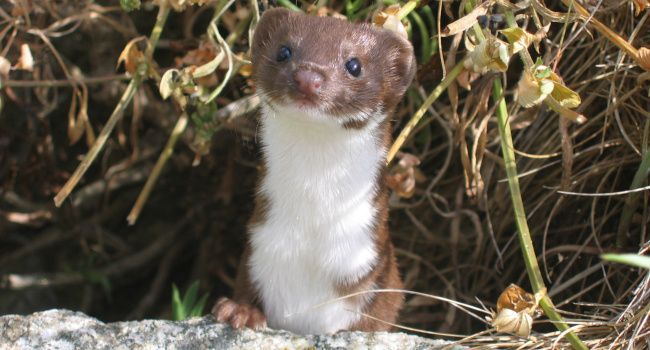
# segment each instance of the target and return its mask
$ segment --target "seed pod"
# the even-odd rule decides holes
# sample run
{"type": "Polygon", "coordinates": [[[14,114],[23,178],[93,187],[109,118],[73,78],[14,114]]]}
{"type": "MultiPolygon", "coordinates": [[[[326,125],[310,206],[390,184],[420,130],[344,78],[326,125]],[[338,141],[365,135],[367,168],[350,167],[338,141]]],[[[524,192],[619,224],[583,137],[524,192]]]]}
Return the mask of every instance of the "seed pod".
{"type": "Polygon", "coordinates": [[[552,80],[544,78],[538,78],[533,74],[527,71],[523,73],[523,74],[518,84],[517,90],[518,96],[518,102],[522,107],[529,108],[539,104],[554,90],[554,84],[552,80]]]}
{"type": "Polygon", "coordinates": [[[528,312],[528,310],[523,310],[519,312],[506,308],[504,308],[493,318],[492,325],[496,328],[497,332],[501,332],[513,334],[526,338],[530,335],[533,321],[531,316],[528,312]]]}
{"type": "Polygon", "coordinates": [[[493,36],[489,36],[473,49],[469,55],[469,59],[465,63],[466,68],[470,68],[476,72],[484,73],[489,70],[493,70],[501,72],[505,72],[507,69],[509,60],[511,56],[511,51],[507,43],[493,36]]]}

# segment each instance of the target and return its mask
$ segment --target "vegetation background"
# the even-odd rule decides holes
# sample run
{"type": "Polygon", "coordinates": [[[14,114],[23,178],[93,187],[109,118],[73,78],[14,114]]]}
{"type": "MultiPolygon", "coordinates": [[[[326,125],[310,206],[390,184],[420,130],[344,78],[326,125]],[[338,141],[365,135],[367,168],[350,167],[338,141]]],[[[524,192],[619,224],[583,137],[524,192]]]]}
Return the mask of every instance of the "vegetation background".
{"type": "Polygon", "coordinates": [[[648,186],[650,121],[650,26],[647,0],[605,1],[410,1],[399,8],[388,8],[395,2],[361,0],[302,2],[158,0],[154,1],[8,0],[0,4],[0,314],[27,313],[52,308],[77,309],[105,321],[172,317],[172,283],[183,292],[198,280],[200,293],[209,293],[205,313],[218,296],[230,295],[251,207],[259,155],[256,140],[256,99],[247,58],[249,36],[261,8],[284,6],[320,15],[344,16],[350,20],[382,23],[388,18],[401,18],[415,48],[419,67],[417,77],[395,116],[395,137],[403,132],[401,151],[390,165],[389,180],[393,188],[390,225],[407,290],[428,294],[409,296],[399,324],[425,331],[474,336],[461,340],[469,346],[536,348],[567,347],[567,341],[545,316],[537,317],[532,339],[495,332],[486,317],[498,308],[497,298],[512,283],[553,302],[564,319],[588,348],[650,348],[650,275],[647,270],[603,262],[599,255],[610,252],[648,254],[648,186]],[[532,106],[522,106],[530,94],[519,82],[528,73],[534,75],[532,106]],[[541,90],[552,85],[568,97],[557,106],[541,90]],[[514,24],[530,33],[513,39],[498,31],[514,24]],[[480,56],[482,41],[494,44],[480,56]],[[537,277],[529,262],[539,262],[537,277]],[[532,244],[526,247],[524,236],[528,231],[532,244]]]}

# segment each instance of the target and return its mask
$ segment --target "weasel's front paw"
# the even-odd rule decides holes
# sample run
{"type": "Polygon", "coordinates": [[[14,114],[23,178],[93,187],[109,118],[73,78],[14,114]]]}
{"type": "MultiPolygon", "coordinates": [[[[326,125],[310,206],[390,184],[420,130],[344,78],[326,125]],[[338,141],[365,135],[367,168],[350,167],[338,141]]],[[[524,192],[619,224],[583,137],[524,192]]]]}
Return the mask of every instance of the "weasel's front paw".
{"type": "Polygon", "coordinates": [[[266,328],[266,319],[262,312],[257,308],[247,304],[240,304],[228,298],[220,298],[215,304],[211,312],[218,322],[224,322],[228,323],[233,327],[239,329],[243,328],[245,326],[254,329],[266,328]]]}

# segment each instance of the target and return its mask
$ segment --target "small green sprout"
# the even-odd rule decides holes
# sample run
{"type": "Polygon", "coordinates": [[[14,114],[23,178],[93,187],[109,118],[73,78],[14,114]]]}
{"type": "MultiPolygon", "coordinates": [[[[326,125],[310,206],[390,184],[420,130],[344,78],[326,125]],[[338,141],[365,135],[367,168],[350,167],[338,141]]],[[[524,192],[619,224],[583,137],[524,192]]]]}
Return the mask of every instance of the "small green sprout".
{"type": "Polygon", "coordinates": [[[175,284],[172,285],[172,314],[173,320],[178,321],[184,320],[189,318],[201,316],[208,297],[208,293],[206,293],[197,301],[199,281],[194,281],[187,290],[183,297],[181,298],[179,290],[175,284]]]}

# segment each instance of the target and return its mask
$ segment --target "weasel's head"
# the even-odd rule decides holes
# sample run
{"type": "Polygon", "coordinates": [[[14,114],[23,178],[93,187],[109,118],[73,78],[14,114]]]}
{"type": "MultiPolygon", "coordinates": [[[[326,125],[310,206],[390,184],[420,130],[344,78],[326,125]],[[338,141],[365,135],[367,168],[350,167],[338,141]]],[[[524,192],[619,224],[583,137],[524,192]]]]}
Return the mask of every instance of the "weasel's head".
{"type": "Polygon", "coordinates": [[[265,12],[257,25],[252,44],[252,57],[254,78],[259,92],[265,102],[272,107],[299,109],[309,116],[336,119],[343,127],[362,128],[373,118],[389,114],[395,107],[411,82],[415,71],[415,60],[410,42],[391,31],[364,24],[353,24],[338,18],[309,16],[284,9],[272,9],[265,12]]]}

